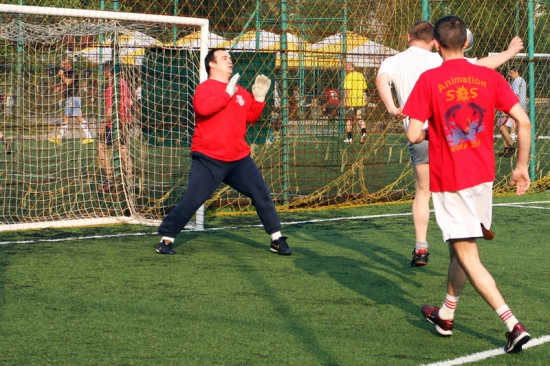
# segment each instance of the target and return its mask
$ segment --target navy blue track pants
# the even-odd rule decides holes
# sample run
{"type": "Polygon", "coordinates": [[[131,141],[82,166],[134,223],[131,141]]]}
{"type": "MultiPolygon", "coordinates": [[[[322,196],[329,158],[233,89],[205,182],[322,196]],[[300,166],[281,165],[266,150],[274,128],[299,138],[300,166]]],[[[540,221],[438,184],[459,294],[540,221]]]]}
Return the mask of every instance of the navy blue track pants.
{"type": "Polygon", "coordinates": [[[192,157],[192,162],[187,190],[178,206],[172,210],[159,227],[158,231],[162,236],[176,237],[190,220],[197,210],[214,192],[222,182],[228,185],[249,198],[254,206],[266,232],[270,234],[281,230],[281,224],[268,188],[258,168],[250,156],[234,162],[224,162],[210,158],[201,153],[193,152],[192,157]]]}

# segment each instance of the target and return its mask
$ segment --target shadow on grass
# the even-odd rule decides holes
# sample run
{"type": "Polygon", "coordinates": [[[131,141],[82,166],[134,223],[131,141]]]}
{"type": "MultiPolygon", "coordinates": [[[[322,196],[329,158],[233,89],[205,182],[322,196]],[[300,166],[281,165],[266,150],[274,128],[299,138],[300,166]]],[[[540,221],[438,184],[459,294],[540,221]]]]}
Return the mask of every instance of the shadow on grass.
{"type": "MultiPolygon", "coordinates": [[[[412,219],[408,217],[396,217],[390,222],[385,219],[377,219],[366,222],[354,222],[345,229],[339,228],[334,231],[332,238],[342,238],[334,241],[321,230],[309,230],[310,235],[316,238],[316,241],[334,246],[346,251],[351,250],[363,255],[366,260],[359,260],[342,256],[329,256],[321,254],[317,251],[300,249],[301,253],[306,254],[295,264],[313,276],[323,271],[337,282],[367,299],[376,306],[393,306],[416,317],[419,321],[409,321],[412,326],[431,330],[435,335],[439,336],[433,325],[425,320],[422,315],[418,303],[412,302],[407,298],[419,298],[420,291],[427,292],[435,290],[439,291],[443,302],[445,293],[445,285],[435,289],[426,289],[422,279],[426,276],[441,276],[441,268],[430,270],[434,263],[426,267],[411,267],[410,262],[412,255],[413,244],[406,247],[404,243],[411,243],[413,236],[407,232],[402,232],[404,227],[411,226],[412,233],[412,219]],[[357,230],[363,233],[365,240],[357,240],[357,230]],[[394,244],[398,251],[391,249],[394,244]],[[413,287],[413,291],[403,289],[413,287]],[[379,224],[378,220],[385,220],[379,224]]],[[[484,339],[498,346],[502,346],[503,339],[489,336],[469,327],[461,325],[455,325],[455,329],[478,338],[484,339]]],[[[443,265],[440,260],[437,266],[445,266],[445,277],[448,263],[447,259],[443,265]]],[[[438,242],[436,245],[447,245],[438,242]]]]}

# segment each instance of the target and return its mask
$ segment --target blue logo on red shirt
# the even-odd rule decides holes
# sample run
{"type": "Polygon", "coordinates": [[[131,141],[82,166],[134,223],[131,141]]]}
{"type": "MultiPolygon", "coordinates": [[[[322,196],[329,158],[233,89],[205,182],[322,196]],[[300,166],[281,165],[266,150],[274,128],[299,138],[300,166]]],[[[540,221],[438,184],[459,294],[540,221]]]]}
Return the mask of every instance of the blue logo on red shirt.
{"type": "Polygon", "coordinates": [[[451,147],[460,145],[467,142],[472,142],[478,140],[477,134],[484,130],[483,119],[484,119],[485,111],[481,106],[475,103],[468,103],[467,105],[459,104],[452,107],[444,114],[445,122],[445,135],[449,145],[451,147]]]}

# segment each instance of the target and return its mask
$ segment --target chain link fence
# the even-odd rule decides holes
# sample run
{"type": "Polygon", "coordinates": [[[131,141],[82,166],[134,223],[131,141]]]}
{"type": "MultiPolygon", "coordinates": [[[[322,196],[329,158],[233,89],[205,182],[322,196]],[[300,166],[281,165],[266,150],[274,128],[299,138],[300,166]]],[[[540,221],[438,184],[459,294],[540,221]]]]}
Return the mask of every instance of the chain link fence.
{"type": "MultiPolygon", "coordinates": [[[[242,85],[249,88],[256,74],[264,73],[274,80],[261,121],[249,127],[247,137],[255,160],[262,171],[280,211],[373,204],[412,199],[415,186],[401,121],[388,114],[376,91],[375,78],[382,60],[408,47],[406,35],[412,24],[421,19],[434,21],[447,14],[462,16],[476,40],[467,56],[479,58],[505,50],[515,34],[523,39],[526,50],[498,69],[507,78],[510,67],[517,67],[528,86],[528,112],[535,127],[531,165],[534,191],[546,190],[550,180],[550,153],[548,59],[550,52],[547,1],[393,1],[291,0],[287,1],[185,0],[161,1],[88,1],[25,0],[4,2],[16,5],[112,11],[209,19],[210,25],[209,47],[230,48],[242,85]],[[364,92],[366,137],[362,142],[359,126],[353,127],[353,143],[347,143],[342,96],[345,62],[352,62],[368,83],[364,92]]],[[[105,22],[82,19],[75,24],[62,17],[0,13],[0,126],[6,151],[0,151],[0,222],[11,224],[105,217],[132,217],[141,220],[160,220],[177,203],[185,189],[189,163],[188,150],[194,122],[189,100],[198,81],[198,43],[197,28],[139,22],[105,22]],[[71,123],[61,145],[49,142],[62,124],[62,96],[56,90],[61,59],[70,56],[80,76],[83,114],[95,139],[103,117],[104,63],[114,61],[132,91],[133,121],[128,144],[132,167],[125,167],[116,147],[111,153],[117,188],[108,193],[102,188],[107,173],[98,159],[95,145],[80,144],[81,133],[79,123],[71,123]]],[[[251,211],[249,200],[223,185],[206,204],[208,215],[229,215],[251,211]]],[[[508,182],[515,156],[497,156],[496,194],[512,194],[508,182]]],[[[503,149],[500,133],[495,120],[495,153],[503,149]]]]}

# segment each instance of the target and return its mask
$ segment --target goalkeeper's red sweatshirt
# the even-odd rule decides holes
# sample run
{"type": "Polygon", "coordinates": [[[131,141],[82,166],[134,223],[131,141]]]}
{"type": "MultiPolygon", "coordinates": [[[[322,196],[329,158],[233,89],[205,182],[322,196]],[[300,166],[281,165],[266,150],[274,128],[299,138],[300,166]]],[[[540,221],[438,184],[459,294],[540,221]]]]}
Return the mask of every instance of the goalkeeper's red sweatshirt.
{"type": "Polygon", "coordinates": [[[231,98],[225,90],[227,83],[209,79],[198,85],[193,100],[193,104],[195,112],[195,129],[192,139],[191,152],[199,152],[211,158],[222,161],[231,162],[239,160],[250,154],[250,148],[245,139],[247,123],[255,123],[260,117],[264,108],[264,103],[255,101],[253,95],[239,85],[238,90],[231,98]]]}

